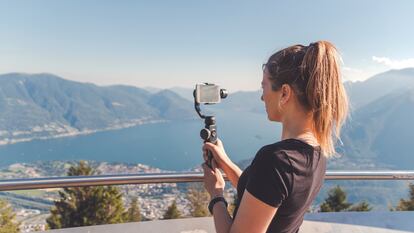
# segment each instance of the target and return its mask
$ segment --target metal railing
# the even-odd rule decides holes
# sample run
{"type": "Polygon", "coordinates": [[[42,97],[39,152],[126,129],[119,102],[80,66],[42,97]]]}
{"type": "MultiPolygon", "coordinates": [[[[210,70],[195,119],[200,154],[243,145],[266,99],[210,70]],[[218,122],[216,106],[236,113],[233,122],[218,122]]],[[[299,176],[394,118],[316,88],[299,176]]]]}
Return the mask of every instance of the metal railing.
{"type": "MultiPolygon", "coordinates": [[[[172,183],[203,182],[203,173],[157,173],[155,174],[136,174],[114,175],[82,176],[53,177],[41,178],[14,179],[6,180],[0,180],[0,191],[24,190],[31,189],[62,188],[65,187],[100,186],[98,185],[116,185],[139,184],[172,183]]],[[[414,171],[327,171],[326,173],[325,180],[414,180],[414,171]]]]}

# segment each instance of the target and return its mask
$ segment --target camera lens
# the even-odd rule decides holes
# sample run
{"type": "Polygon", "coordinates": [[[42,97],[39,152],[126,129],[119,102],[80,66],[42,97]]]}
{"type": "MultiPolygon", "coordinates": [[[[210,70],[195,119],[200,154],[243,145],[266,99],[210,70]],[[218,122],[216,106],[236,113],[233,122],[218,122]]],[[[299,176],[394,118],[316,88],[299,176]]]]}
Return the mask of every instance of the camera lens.
{"type": "Polygon", "coordinates": [[[225,89],[220,89],[220,95],[222,99],[226,98],[228,95],[228,91],[225,89]]]}
{"type": "Polygon", "coordinates": [[[200,136],[202,139],[206,140],[206,141],[210,138],[211,134],[210,130],[206,129],[202,129],[200,132],[200,136]]]}

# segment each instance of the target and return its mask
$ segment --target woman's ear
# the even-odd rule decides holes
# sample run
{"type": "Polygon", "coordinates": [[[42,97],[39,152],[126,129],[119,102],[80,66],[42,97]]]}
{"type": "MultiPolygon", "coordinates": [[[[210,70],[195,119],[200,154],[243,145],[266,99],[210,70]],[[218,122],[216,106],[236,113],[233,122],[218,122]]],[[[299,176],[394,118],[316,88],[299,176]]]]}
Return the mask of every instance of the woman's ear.
{"type": "Polygon", "coordinates": [[[290,99],[292,94],[292,90],[291,86],[287,84],[283,84],[281,88],[281,98],[280,100],[281,104],[286,104],[289,100],[290,99]]]}

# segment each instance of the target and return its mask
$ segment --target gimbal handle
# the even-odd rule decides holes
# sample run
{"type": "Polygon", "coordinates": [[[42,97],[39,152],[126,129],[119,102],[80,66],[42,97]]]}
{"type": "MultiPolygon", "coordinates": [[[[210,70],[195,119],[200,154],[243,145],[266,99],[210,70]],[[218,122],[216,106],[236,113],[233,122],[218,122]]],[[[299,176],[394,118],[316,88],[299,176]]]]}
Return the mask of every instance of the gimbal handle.
{"type": "MultiPolygon", "coordinates": [[[[205,119],[205,128],[200,131],[200,136],[204,141],[205,142],[210,142],[216,144],[217,140],[218,136],[217,138],[216,124],[215,117],[213,116],[206,116],[205,119]]],[[[213,156],[211,151],[209,150],[207,150],[207,159],[206,164],[212,169],[213,169],[212,164],[213,156]]]]}

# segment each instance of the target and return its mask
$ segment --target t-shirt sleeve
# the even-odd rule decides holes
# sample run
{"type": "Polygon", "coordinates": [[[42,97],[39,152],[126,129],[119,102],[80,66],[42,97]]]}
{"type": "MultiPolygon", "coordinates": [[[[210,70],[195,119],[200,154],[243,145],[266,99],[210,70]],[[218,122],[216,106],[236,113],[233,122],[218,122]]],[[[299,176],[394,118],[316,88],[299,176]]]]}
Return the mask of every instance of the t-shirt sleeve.
{"type": "Polygon", "coordinates": [[[279,207],[282,203],[288,196],[289,191],[289,174],[286,173],[287,168],[283,168],[283,163],[279,163],[279,158],[274,153],[268,152],[262,148],[257,154],[251,165],[250,165],[246,188],[253,196],[267,204],[274,207],[279,207]]]}

